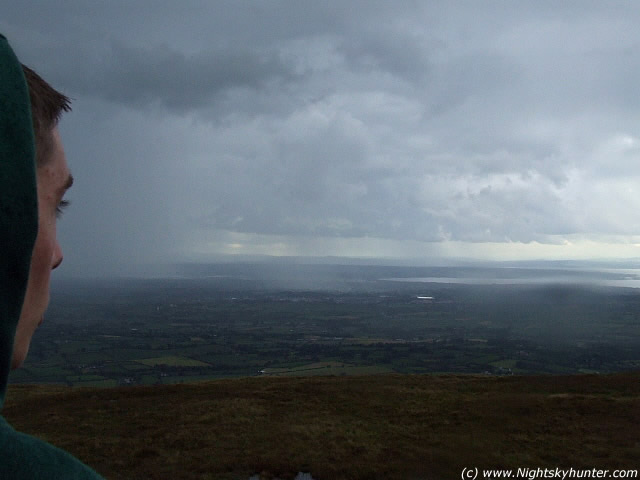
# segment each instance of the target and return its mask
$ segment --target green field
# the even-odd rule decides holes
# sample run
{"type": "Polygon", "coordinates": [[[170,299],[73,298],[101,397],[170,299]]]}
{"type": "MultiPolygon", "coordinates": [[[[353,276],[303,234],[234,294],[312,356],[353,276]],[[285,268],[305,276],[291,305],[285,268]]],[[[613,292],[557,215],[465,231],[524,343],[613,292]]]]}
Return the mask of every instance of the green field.
{"type": "Polygon", "coordinates": [[[137,360],[137,362],[145,365],[153,367],[163,365],[167,366],[182,367],[208,367],[210,364],[200,361],[185,357],[177,356],[165,356],[161,357],[149,358],[137,360]]]}
{"type": "Polygon", "coordinates": [[[308,364],[290,368],[272,368],[264,369],[261,373],[266,376],[303,376],[326,375],[367,375],[387,373],[394,371],[390,368],[382,366],[360,366],[336,362],[318,362],[316,363],[308,364]]]}

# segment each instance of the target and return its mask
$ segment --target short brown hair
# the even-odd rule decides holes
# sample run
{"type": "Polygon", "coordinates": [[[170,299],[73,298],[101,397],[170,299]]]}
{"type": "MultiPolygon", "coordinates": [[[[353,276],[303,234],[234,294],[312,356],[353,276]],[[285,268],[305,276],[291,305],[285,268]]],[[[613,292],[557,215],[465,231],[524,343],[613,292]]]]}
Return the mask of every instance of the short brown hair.
{"type": "Polygon", "coordinates": [[[36,151],[36,166],[42,166],[47,162],[52,146],[52,131],[57,124],[63,112],[67,112],[71,110],[71,100],[53,88],[35,72],[27,66],[22,65],[29,92],[36,151]]]}

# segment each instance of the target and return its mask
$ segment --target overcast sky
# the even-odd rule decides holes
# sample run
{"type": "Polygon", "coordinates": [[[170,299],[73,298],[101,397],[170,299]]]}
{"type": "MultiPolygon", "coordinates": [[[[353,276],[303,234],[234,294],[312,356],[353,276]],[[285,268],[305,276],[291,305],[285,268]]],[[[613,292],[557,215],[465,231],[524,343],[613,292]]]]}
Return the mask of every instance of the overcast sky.
{"type": "Polygon", "coordinates": [[[60,125],[75,183],[68,196],[72,203],[58,227],[69,271],[92,267],[112,268],[134,262],[205,260],[219,253],[286,255],[331,255],[416,258],[467,257],[502,259],[640,257],[640,3],[625,1],[302,1],[94,1],[4,0],[0,9],[0,27],[22,61],[75,101],[60,125]]]}

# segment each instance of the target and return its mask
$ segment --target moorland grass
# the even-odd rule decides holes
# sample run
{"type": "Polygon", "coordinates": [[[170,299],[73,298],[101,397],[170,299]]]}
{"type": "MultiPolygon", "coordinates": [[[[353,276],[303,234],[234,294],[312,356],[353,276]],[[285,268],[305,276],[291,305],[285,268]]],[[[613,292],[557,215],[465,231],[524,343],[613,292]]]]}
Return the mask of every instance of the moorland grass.
{"type": "Polygon", "coordinates": [[[258,472],[265,477],[292,478],[299,471],[310,472],[315,479],[459,479],[462,467],[528,468],[637,468],[640,463],[640,373],[604,375],[490,377],[467,375],[377,375],[367,376],[242,378],[191,384],[100,389],[10,385],[3,414],[17,429],[38,436],[73,453],[110,479],[245,479],[258,472]]]}

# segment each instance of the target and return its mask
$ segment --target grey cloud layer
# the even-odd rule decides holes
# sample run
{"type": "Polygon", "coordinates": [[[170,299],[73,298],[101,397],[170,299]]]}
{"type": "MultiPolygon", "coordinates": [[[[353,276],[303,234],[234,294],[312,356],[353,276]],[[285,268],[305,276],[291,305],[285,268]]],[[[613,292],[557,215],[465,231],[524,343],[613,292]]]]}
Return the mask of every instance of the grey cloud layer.
{"type": "Polygon", "coordinates": [[[181,113],[204,108],[212,103],[219,94],[234,88],[262,89],[270,83],[289,80],[294,75],[272,54],[263,54],[246,50],[228,51],[208,51],[195,55],[186,55],[176,51],[169,44],[146,49],[111,44],[109,49],[103,53],[95,64],[86,66],[84,78],[73,75],[69,76],[68,85],[79,93],[102,98],[137,108],[157,104],[172,112],[181,113]]]}
{"type": "MultiPolygon", "coordinates": [[[[392,239],[400,241],[557,242],[564,235],[636,235],[640,229],[639,193],[640,161],[640,61],[639,7],[626,2],[350,2],[321,5],[314,2],[191,2],[178,9],[173,2],[123,2],[94,6],[76,2],[65,12],[47,10],[56,22],[43,22],[14,8],[0,24],[22,57],[77,100],[76,112],[64,123],[68,151],[90,160],[70,159],[77,176],[99,185],[100,202],[87,190],[68,220],[68,240],[73,243],[87,222],[93,222],[92,235],[108,239],[107,257],[133,258],[146,252],[182,252],[194,238],[215,239],[220,231],[261,235],[392,239]],[[116,216],[97,209],[107,200],[121,206],[116,216]],[[106,228],[95,221],[98,212],[110,222],[106,228]],[[96,158],[118,169],[92,165],[96,158]]],[[[29,2],[36,8],[50,9],[46,3],[29,2]]]]}

